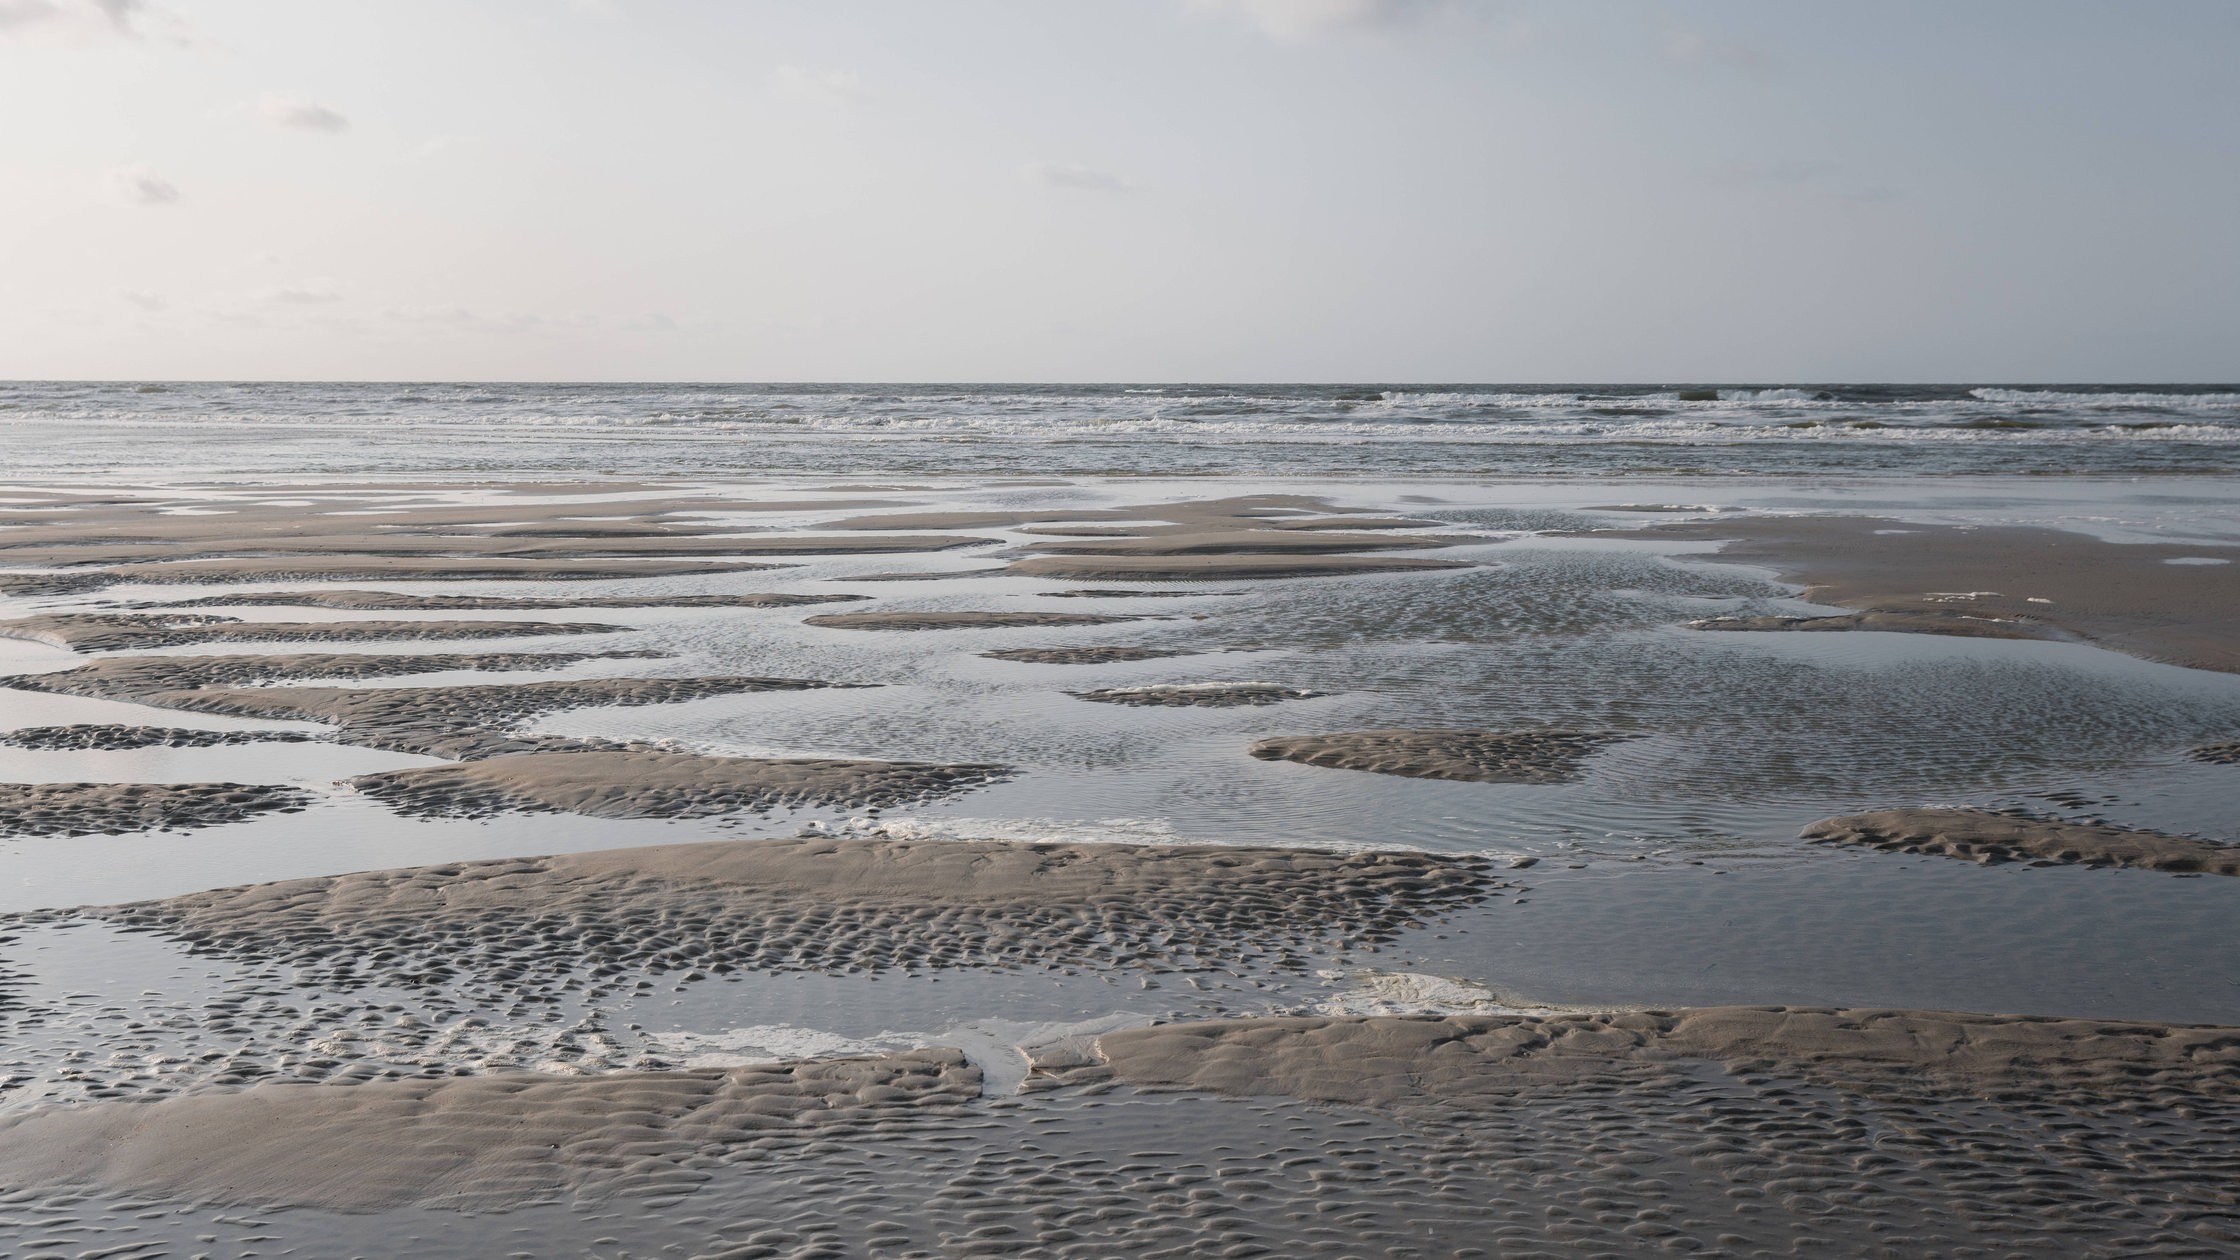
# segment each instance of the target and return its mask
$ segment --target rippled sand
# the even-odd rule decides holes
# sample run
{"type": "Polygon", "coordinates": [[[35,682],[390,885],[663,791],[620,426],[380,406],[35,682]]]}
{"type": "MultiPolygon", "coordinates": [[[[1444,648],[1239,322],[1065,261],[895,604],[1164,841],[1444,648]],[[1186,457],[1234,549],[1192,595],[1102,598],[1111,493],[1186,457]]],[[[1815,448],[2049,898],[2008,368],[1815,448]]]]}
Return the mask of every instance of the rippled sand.
{"type": "Polygon", "coordinates": [[[2240,964],[2229,874],[2240,611],[2202,543],[2122,543],[2040,528],[1705,510],[1643,531],[1593,487],[1511,503],[1512,488],[941,483],[878,493],[690,485],[183,488],[25,495],[0,509],[0,881],[15,905],[0,929],[0,1252],[703,1255],[2215,1255],[2239,1246],[2240,1001],[2216,979],[2240,964]],[[319,774],[286,748],[391,759],[319,774]]]}

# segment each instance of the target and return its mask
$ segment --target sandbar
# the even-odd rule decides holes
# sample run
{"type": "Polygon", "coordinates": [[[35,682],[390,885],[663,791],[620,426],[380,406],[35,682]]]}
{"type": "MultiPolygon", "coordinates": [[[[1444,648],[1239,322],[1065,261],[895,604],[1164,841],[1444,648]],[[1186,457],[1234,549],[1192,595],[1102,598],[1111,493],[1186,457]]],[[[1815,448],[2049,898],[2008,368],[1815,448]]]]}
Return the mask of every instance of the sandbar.
{"type": "Polygon", "coordinates": [[[1801,837],[1815,842],[1864,846],[1888,851],[1947,856],[1988,864],[2012,860],[2100,867],[2124,867],[2183,873],[2240,875],[2240,846],[2145,830],[2028,817],[1981,810],[1924,808],[1879,811],[1825,819],[1806,827],[1801,837]]]}
{"type": "Polygon", "coordinates": [[[1549,784],[1576,781],[1583,759],[1607,745],[1633,737],[1622,733],[1549,730],[1501,731],[1467,729],[1389,729],[1278,737],[1260,740],[1249,747],[1250,755],[1263,760],[1288,760],[1310,765],[1412,777],[1491,783],[1549,784]]]}

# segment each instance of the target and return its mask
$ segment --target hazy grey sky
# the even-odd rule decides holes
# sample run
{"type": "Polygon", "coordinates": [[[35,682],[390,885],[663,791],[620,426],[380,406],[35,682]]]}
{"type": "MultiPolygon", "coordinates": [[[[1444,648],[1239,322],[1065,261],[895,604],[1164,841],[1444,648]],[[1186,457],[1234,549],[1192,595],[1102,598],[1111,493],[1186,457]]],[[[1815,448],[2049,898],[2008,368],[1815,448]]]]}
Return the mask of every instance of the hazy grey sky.
{"type": "Polygon", "coordinates": [[[0,377],[1390,380],[2232,380],[2240,369],[2240,5],[2236,0],[1673,1],[1505,0],[0,0],[0,377]]]}

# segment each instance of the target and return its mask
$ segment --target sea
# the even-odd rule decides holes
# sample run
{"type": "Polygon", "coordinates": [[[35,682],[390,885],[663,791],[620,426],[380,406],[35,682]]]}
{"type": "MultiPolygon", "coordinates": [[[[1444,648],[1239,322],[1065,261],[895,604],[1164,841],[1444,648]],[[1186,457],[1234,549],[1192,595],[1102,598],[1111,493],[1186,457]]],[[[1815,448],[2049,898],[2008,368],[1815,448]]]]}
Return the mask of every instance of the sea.
{"type": "Polygon", "coordinates": [[[1233,385],[100,382],[0,382],[0,469],[12,477],[563,476],[945,475],[1413,477],[2217,476],[2240,472],[2240,385],[1470,384],[1233,385]]]}

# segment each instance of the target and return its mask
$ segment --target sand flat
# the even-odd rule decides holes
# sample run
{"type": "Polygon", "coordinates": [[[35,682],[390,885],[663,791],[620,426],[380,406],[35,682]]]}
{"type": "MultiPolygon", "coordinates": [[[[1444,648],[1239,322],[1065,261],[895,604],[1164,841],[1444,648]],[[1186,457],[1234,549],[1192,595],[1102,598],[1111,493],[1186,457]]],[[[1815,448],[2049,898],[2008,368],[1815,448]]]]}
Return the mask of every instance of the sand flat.
{"type": "Polygon", "coordinates": [[[710,1168],[831,1137],[851,1126],[950,1111],[979,1094],[979,1072],[954,1050],[923,1050],[878,1058],[830,1060],[724,1071],[627,1072],[578,1079],[526,1073],[339,1086],[272,1086],[156,1101],[52,1109],[0,1123],[0,1176],[10,1185],[80,1186],[203,1202],[310,1207],[361,1213],[408,1204],[501,1211],[551,1199],[678,1193],[706,1180],[710,1168]]]}
{"type": "Polygon", "coordinates": [[[264,812],[299,812],[311,801],[310,795],[298,788],[234,783],[145,784],[105,783],[0,783],[0,837],[67,837],[164,829],[194,829],[235,822],[264,812]]]}
{"type": "Polygon", "coordinates": [[[1634,736],[1619,733],[1548,730],[1507,731],[1416,729],[1380,729],[1267,738],[1250,745],[1250,755],[1263,760],[1287,760],[1309,765],[1412,777],[1488,783],[1559,783],[1577,780],[1582,761],[1598,749],[1634,736]]]}
{"type": "Polygon", "coordinates": [[[1857,845],[1891,851],[1947,856],[1985,863],[2018,860],[2223,875],[2240,875],[2240,846],[2145,830],[2019,816],[1976,809],[1922,808],[1870,812],[1821,820],[1804,829],[1802,838],[1823,843],[1857,845]]]}
{"type": "Polygon", "coordinates": [[[1008,777],[1010,767],[805,758],[741,758],[649,749],[526,753],[461,764],[385,772],[350,780],[356,790],[414,816],[486,817],[505,812],[564,812],[611,818],[695,818],[813,803],[855,809],[886,807],[951,794],[1008,777]]]}
{"type": "Polygon", "coordinates": [[[808,593],[672,594],[668,595],[555,597],[474,595],[427,595],[375,590],[334,590],[330,589],[229,594],[170,601],[149,601],[128,605],[135,608],[247,607],[256,606],[311,607],[356,611],[390,611],[403,612],[703,608],[776,608],[867,600],[868,596],[846,593],[808,593]]]}
{"type": "Polygon", "coordinates": [[[199,950],[288,965],[308,980],[341,989],[372,981],[407,988],[439,976],[451,988],[483,976],[495,1002],[593,970],[628,973],[722,970],[933,970],[964,967],[1078,968],[1126,972],[1294,965],[1327,943],[1375,944],[1425,920],[1481,901],[1504,886],[1482,859],[1399,852],[1351,853],[1241,846],[1025,843],[804,837],[695,843],[398,869],[250,885],[73,912],[78,916],[161,933],[199,950]]]}
{"type": "Polygon", "coordinates": [[[1137,1084],[1182,1086],[1225,1094],[1282,1093],[1316,1101],[1369,1106],[1495,1106],[1538,1083],[1588,1077],[1615,1063],[1694,1057],[1737,1070],[1753,1066],[1792,1075],[1898,1072],[2005,1087],[2059,1084],[2103,1093],[2113,1099],[2162,1080],[2185,1092],[2240,1094],[2240,1029],[2117,1021],[1874,1009],[1728,1007],[1552,1016],[1302,1017],[1185,1022],[1106,1034],[1096,1041],[1096,1058],[1117,1079],[1137,1084]]]}
{"type": "Polygon", "coordinates": [[[818,627],[867,630],[939,630],[943,629],[1045,627],[1108,624],[1136,619],[1125,615],[1084,614],[1048,612],[943,611],[897,611],[821,614],[803,619],[806,624],[818,627]]]}
{"type": "Polygon", "coordinates": [[[1888,620],[1864,628],[1917,630],[1962,614],[2026,634],[2035,625],[2145,658],[2196,668],[2240,673],[2240,564],[2240,548],[2192,543],[2109,543],[2082,533],[2035,527],[1934,525],[1855,516],[1783,516],[1670,523],[1621,534],[1658,540],[1697,539],[1721,541],[1717,561],[1766,566],[1807,587],[1807,598],[1879,614],[1929,619],[1925,621],[1888,620]],[[2202,557],[2228,563],[2182,563],[2202,557]]]}
{"type": "Polygon", "coordinates": [[[79,651],[127,651],[205,643],[260,642],[340,642],[474,639],[619,633],[635,627],[591,622],[374,620],[301,623],[247,621],[205,614],[151,615],[101,613],[53,613],[0,622],[0,637],[20,638],[79,651]]]}

